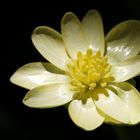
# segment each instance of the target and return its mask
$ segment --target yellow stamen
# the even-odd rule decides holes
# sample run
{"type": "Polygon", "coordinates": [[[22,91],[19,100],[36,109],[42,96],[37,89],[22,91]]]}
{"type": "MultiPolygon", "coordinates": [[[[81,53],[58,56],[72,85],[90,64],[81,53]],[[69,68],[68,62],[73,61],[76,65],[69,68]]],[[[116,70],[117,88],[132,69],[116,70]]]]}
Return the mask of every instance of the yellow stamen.
{"type": "Polygon", "coordinates": [[[73,90],[78,95],[77,97],[81,96],[81,98],[84,98],[88,96],[85,94],[91,95],[88,93],[94,93],[95,88],[105,88],[108,84],[108,83],[113,81],[115,79],[112,77],[111,70],[111,65],[109,64],[106,56],[102,56],[101,52],[99,51],[98,51],[94,54],[91,49],[88,49],[85,54],[81,52],[78,52],[77,54],[77,58],[73,60],[72,58],[70,62],[67,66],[68,70],[67,69],[68,74],[71,79],[71,86],[72,86],[71,90],[73,90]]]}

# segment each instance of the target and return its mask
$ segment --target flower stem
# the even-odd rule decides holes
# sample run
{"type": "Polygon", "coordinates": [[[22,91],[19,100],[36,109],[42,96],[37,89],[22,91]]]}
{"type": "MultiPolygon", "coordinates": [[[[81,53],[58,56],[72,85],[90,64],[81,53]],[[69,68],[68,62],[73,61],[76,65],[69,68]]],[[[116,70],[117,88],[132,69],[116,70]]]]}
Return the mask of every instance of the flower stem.
{"type": "Polygon", "coordinates": [[[125,128],[121,126],[122,127],[118,126],[112,126],[112,128],[116,134],[118,138],[118,140],[130,140],[129,137],[129,136],[125,128]]]}

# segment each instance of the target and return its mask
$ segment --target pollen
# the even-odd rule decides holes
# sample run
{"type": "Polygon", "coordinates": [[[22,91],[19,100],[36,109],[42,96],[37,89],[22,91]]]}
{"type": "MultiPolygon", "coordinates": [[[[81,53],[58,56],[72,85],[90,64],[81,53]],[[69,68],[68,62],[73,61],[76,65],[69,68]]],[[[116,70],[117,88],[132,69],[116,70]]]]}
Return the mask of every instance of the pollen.
{"type": "Polygon", "coordinates": [[[87,92],[89,94],[94,92],[95,89],[100,87],[103,88],[107,87],[108,83],[113,81],[114,79],[111,72],[111,65],[109,64],[106,56],[102,56],[101,52],[99,51],[94,54],[92,50],[90,49],[89,49],[85,52],[87,53],[78,52],[77,54],[77,58],[75,59],[71,59],[67,66],[68,70],[67,71],[68,74],[71,79],[71,90],[72,90],[79,95],[86,96],[87,92]]]}

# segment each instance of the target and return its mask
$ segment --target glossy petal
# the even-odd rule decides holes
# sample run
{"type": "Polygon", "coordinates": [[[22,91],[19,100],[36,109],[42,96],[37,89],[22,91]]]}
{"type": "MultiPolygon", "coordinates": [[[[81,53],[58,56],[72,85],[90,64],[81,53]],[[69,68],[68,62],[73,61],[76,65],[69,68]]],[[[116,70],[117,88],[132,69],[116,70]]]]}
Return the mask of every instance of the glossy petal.
{"type": "Polygon", "coordinates": [[[61,35],[56,31],[48,27],[44,26],[39,26],[41,27],[37,27],[34,31],[32,35],[32,39],[33,43],[38,51],[49,61],[53,64],[61,69],[65,70],[66,65],[68,58],[68,57],[65,50],[63,41],[61,35]]]}
{"type": "Polygon", "coordinates": [[[88,11],[84,18],[83,17],[82,23],[85,30],[87,36],[88,44],[89,48],[92,48],[95,52],[97,51],[101,51],[103,55],[104,53],[105,45],[104,36],[103,25],[101,17],[99,13],[97,13],[99,12],[95,10],[92,10],[88,11]]]}
{"type": "Polygon", "coordinates": [[[112,118],[106,114],[102,112],[102,111],[98,109],[98,111],[104,118],[104,122],[108,124],[123,124],[123,123],[116,120],[112,118]]]}
{"type": "Polygon", "coordinates": [[[62,74],[61,75],[62,71],[61,71],[51,64],[46,62],[43,63],[39,62],[33,62],[35,63],[30,63],[25,65],[20,68],[14,73],[10,79],[11,82],[22,87],[29,89],[36,88],[34,87],[39,86],[43,84],[61,83],[68,82],[68,77],[66,75],[62,74]]]}
{"type": "Polygon", "coordinates": [[[135,124],[139,122],[140,122],[140,94],[131,84],[124,82],[120,83],[113,84],[115,85],[113,86],[117,91],[119,97],[123,100],[127,107],[128,113],[129,111],[130,119],[130,124],[135,124]]]}
{"type": "Polygon", "coordinates": [[[82,104],[81,100],[73,100],[70,104],[68,109],[69,111],[70,116],[74,123],[80,127],[88,131],[88,130],[92,130],[97,128],[98,127],[103,123],[104,119],[97,111],[95,106],[91,98],[89,99],[88,99],[86,104],[82,104]]]}
{"type": "Polygon", "coordinates": [[[129,20],[124,22],[123,22],[114,27],[107,35],[106,37],[107,47],[107,56],[109,57],[109,61],[112,63],[116,64],[117,63],[121,63],[119,62],[135,56],[140,52],[140,22],[135,20],[129,20]]]}
{"type": "Polygon", "coordinates": [[[128,80],[138,75],[139,75],[140,71],[140,55],[136,56],[132,58],[128,59],[113,67],[112,70],[114,77],[116,82],[120,82],[128,80]]]}
{"type": "Polygon", "coordinates": [[[81,24],[79,20],[73,13],[69,12],[67,13],[66,13],[62,19],[61,26],[62,33],[63,37],[66,47],[66,48],[68,52],[71,57],[75,58],[77,54],[77,52],[81,51],[84,52],[87,48],[88,47],[86,37],[81,24]]]}
{"type": "Polygon", "coordinates": [[[105,121],[104,122],[108,124],[116,124],[120,125],[123,124],[123,123],[116,120],[112,118],[107,115],[105,117],[105,121]]]}
{"type": "Polygon", "coordinates": [[[72,100],[73,93],[70,89],[69,85],[67,84],[52,84],[50,85],[44,85],[33,89],[28,92],[23,100],[23,103],[28,106],[30,107],[37,108],[49,108],[63,105],[67,103],[72,100]]]}
{"type": "Polygon", "coordinates": [[[105,114],[118,121],[124,123],[129,123],[130,119],[129,113],[127,112],[127,108],[122,100],[114,93],[112,92],[114,91],[108,90],[107,89],[108,93],[106,96],[104,93],[98,93],[98,99],[95,99],[94,102],[99,110],[100,110],[105,114]]]}

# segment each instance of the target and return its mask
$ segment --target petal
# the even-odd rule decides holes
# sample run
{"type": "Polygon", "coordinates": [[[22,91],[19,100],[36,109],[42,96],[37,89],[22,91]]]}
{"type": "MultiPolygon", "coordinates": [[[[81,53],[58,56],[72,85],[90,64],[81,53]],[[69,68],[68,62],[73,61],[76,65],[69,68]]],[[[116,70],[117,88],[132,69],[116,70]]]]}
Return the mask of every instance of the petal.
{"type": "Polygon", "coordinates": [[[83,17],[82,23],[86,33],[88,42],[88,46],[94,50],[95,52],[97,51],[101,51],[103,55],[104,53],[105,46],[103,26],[102,19],[99,13],[97,13],[99,12],[95,10],[91,10],[89,11],[88,11],[84,18],[83,17]]]}
{"type": "Polygon", "coordinates": [[[128,80],[138,75],[139,75],[140,71],[140,55],[139,55],[137,56],[136,56],[127,60],[124,61],[117,65],[113,67],[112,66],[112,71],[116,82],[120,82],[128,80]]]}
{"type": "Polygon", "coordinates": [[[130,124],[135,124],[139,122],[140,122],[140,94],[131,84],[124,82],[120,83],[113,84],[115,85],[113,86],[117,91],[118,95],[123,101],[126,105],[130,116],[130,124]]]}
{"type": "Polygon", "coordinates": [[[123,124],[123,123],[116,120],[112,118],[106,114],[102,112],[102,111],[98,109],[98,111],[104,118],[104,122],[108,124],[123,124]]]}
{"type": "Polygon", "coordinates": [[[108,92],[106,96],[104,93],[98,93],[98,99],[94,99],[94,102],[97,107],[97,108],[110,117],[120,122],[127,123],[129,123],[130,118],[128,112],[127,113],[127,108],[122,100],[112,91],[108,89],[107,88],[107,92],[108,92]]]}
{"type": "Polygon", "coordinates": [[[28,92],[23,100],[23,103],[26,105],[30,107],[37,108],[49,108],[58,106],[63,105],[67,103],[72,100],[73,93],[70,89],[70,88],[68,84],[53,84],[49,85],[44,85],[33,89],[28,92]]]}
{"type": "Polygon", "coordinates": [[[101,125],[103,123],[104,119],[97,111],[95,106],[91,98],[89,98],[86,103],[87,104],[82,104],[81,100],[73,100],[70,104],[68,109],[69,113],[70,116],[74,123],[80,127],[86,130],[91,130],[95,129],[101,125]]]}
{"type": "Polygon", "coordinates": [[[116,124],[120,125],[123,124],[123,123],[116,120],[112,118],[107,115],[105,115],[105,123],[110,124],[116,124]]]}
{"type": "Polygon", "coordinates": [[[20,68],[14,73],[10,79],[11,82],[22,87],[29,89],[36,88],[34,87],[39,86],[43,84],[62,83],[68,81],[68,77],[66,75],[62,74],[57,74],[60,73],[60,69],[59,71],[56,67],[49,63],[45,62],[44,63],[38,62],[33,62],[35,63],[30,63],[25,65],[20,68]],[[50,72],[51,71],[53,72],[50,72]]]}
{"type": "Polygon", "coordinates": [[[135,20],[129,20],[124,22],[123,22],[117,25],[108,33],[106,37],[107,47],[107,56],[108,56],[110,61],[115,64],[117,63],[121,63],[119,62],[135,56],[140,52],[140,46],[139,48],[140,42],[140,22],[135,20]]]}
{"type": "Polygon", "coordinates": [[[73,13],[69,12],[67,13],[66,13],[62,19],[61,24],[61,28],[63,37],[66,47],[67,50],[69,54],[72,58],[75,58],[77,54],[77,52],[81,51],[83,52],[87,49],[88,45],[87,47],[87,42],[86,37],[81,24],[79,20],[73,13]]]}
{"type": "Polygon", "coordinates": [[[68,57],[65,50],[63,41],[61,35],[56,31],[48,27],[44,26],[39,26],[41,27],[37,27],[34,31],[32,35],[32,39],[33,43],[38,51],[49,61],[61,69],[65,70],[66,63],[68,59],[68,57]]]}

